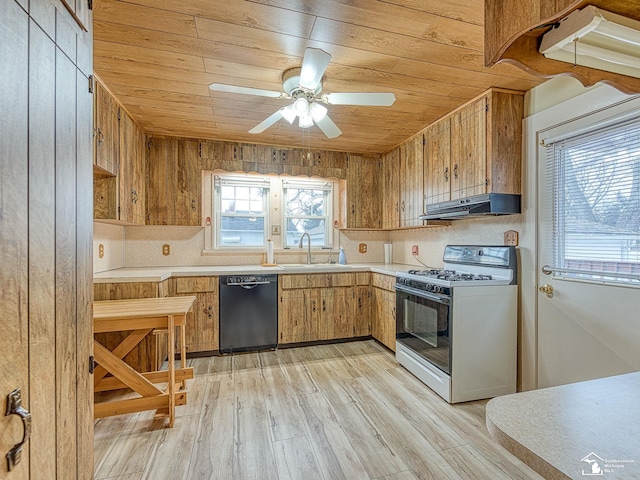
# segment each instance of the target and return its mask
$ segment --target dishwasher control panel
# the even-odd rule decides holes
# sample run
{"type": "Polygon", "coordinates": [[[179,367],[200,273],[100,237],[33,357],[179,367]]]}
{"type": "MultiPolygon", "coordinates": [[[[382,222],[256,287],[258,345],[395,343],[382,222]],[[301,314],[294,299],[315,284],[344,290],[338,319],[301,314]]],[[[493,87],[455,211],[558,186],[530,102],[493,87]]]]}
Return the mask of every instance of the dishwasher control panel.
{"type": "Polygon", "coordinates": [[[264,276],[258,275],[244,275],[240,276],[231,276],[221,277],[221,283],[225,285],[256,285],[272,283],[277,281],[277,276],[273,275],[264,276]]]}

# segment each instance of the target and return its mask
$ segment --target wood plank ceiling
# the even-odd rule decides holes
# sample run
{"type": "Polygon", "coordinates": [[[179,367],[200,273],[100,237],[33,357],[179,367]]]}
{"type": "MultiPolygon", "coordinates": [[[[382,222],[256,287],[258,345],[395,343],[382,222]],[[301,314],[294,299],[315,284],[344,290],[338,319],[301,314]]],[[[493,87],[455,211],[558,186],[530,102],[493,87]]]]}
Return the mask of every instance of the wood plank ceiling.
{"type": "Polygon", "coordinates": [[[94,70],[117,98],[148,133],[363,153],[385,153],[430,123],[492,86],[527,91],[542,81],[509,65],[483,67],[483,0],[252,0],[94,0],[94,70]],[[252,135],[247,131],[288,102],[284,100],[211,91],[207,86],[213,82],[280,91],[282,71],[299,66],[306,47],[318,47],[333,55],[323,82],[323,92],[393,92],[398,100],[390,107],[329,106],[329,114],[344,134],[329,141],[316,126],[304,130],[283,120],[260,134],[252,135]]]}

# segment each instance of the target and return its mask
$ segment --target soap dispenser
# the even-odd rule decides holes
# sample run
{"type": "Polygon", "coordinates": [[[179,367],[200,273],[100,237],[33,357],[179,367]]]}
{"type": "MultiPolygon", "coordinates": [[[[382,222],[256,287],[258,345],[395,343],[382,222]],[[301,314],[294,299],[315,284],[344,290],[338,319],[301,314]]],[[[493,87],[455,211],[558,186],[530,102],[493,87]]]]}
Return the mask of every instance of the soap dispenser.
{"type": "Polygon", "coordinates": [[[346,258],[343,246],[340,246],[339,253],[338,263],[344,265],[346,264],[346,258]]]}

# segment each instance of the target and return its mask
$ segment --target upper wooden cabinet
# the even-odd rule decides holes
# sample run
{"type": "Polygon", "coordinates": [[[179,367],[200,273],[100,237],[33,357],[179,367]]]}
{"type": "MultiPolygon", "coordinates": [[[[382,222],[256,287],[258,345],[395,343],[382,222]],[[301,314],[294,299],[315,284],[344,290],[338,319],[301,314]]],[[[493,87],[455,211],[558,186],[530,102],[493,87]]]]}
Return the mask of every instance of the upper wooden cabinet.
{"type": "Polygon", "coordinates": [[[560,75],[568,75],[574,77],[584,85],[589,86],[599,82],[605,82],[627,93],[640,93],[640,79],[571,64],[546,58],[538,52],[541,37],[557,22],[576,9],[590,5],[640,21],[640,0],[484,0],[485,17],[484,36],[485,66],[491,66],[500,62],[506,62],[515,65],[529,73],[545,79],[560,75]]]}
{"type": "Polygon", "coordinates": [[[94,219],[120,222],[130,224],[145,224],[145,134],[124,110],[120,109],[117,102],[100,83],[96,81],[96,118],[101,111],[105,119],[96,128],[96,161],[94,165],[94,219]],[[117,141],[113,142],[114,137],[117,141]]]}
{"type": "Polygon", "coordinates": [[[94,125],[95,133],[94,137],[95,143],[94,153],[95,151],[94,165],[107,174],[117,175],[118,171],[119,151],[119,130],[120,108],[117,102],[107,90],[101,82],[95,81],[95,106],[94,110],[95,116],[94,125]]]}
{"type": "Polygon", "coordinates": [[[493,89],[459,108],[449,116],[429,127],[425,132],[425,169],[424,173],[425,193],[425,201],[427,205],[489,193],[500,193],[519,194],[521,190],[522,123],[524,103],[522,92],[516,92],[493,89]]]}
{"type": "Polygon", "coordinates": [[[148,180],[146,196],[147,218],[147,225],[164,225],[197,226],[201,225],[201,206],[202,172],[200,153],[200,143],[195,140],[153,137],[149,141],[149,149],[147,161],[147,176],[148,180]]]}
{"type": "Polygon", "coordinates": [[[424,151],[424,180],[426,205],[428,205],[445,201],[450,200],[451,182],[451,118],[446,118],[426,128],[424,136],[425,140],[424,151]]]}
{"type": "Polygon", "coordinates": [[[398,147],[385,154],[382,158],[382,228],[398,228],[400,224],[400,202],[399,198],[400,166],[399,162],[400,154],[400,148],[398,147]]]}
{"type": "Polygon", "coordinates": [[[363,228],[376,229],[382,227],[381,206],[381,186],[380,177],[381,165],[380,158],[366,156],[350,155],[347,164],[346,206],[346,228],[363,228]]]}
{"type": "Polygon", "coordinates": [[[399,156],[399,215],[400,227],[412,227],[424,224],[418,217],[424,213],[423,191],[424,193],[423,174],[423,135],[420,134],[413,137],[400,147],[399,156]]]}

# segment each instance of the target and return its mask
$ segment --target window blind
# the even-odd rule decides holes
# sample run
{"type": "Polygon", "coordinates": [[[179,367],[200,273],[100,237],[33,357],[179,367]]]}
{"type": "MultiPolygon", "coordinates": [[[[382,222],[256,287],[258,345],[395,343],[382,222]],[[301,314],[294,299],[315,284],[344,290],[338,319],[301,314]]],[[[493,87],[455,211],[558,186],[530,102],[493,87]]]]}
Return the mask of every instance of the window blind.
{"type": "Polygon", "coordinates": [[[551,267],[555,276],[563,278],[577,278],[607,282],[640,283],[640,117],[586,132],[568,136],[547,144],[547,182],[552,187],[553,256],[555,265],[551,267]]]}

